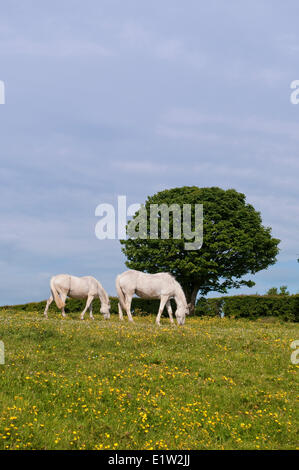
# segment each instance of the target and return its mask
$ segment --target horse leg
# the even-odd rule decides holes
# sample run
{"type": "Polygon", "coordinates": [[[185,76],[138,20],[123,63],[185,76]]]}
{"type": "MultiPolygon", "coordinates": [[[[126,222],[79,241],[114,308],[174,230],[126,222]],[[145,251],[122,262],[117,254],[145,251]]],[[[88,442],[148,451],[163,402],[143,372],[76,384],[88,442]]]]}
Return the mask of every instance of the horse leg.
{"type": "Polygon", "coordinates": [[[44,310],[44,315],[47,319],[48,313],[48,309],[51,304],[53,301],[54,300],[52,295],[51,295],[46,304],[45,311],[44,310]]]}
{"type": "Polygon", "coordinates": [[[166,303],[166,307],[169,315],[170,321],[172,323],[174,323],[173,315],[170,301],[169,299],[166,303]]]}
{"type": "Polygon", "coordinates": [[[118,307],[119,317],[120,320],[123,320],[123,313],[120,303],[118,303],[118,307]]]}
{"type": "Polygon", "coordinates": [[[130,322],[134,322],[131,312],[131,308],[132,296],[126,296],[126,304],[125,302],[126,308],[128,319],[130,322]]]}
{"type": "Polygon", "coordinates": [[[90,318],[93,320],[94,320],[94,318],[92,310],[92,301],[89,307],[90,318]]]}
{"type": "Polygon", "coordinates": [[[80,316],[80,319],[83,320],[84,318],[85,313],[89,307],[93,300],[94,296],[88,295],[86,305],[80,316]]]}
{"type": "MultiPolygon", "coordinates": [[[[63,303],[64,305],[67,297],[67,294],[60,292],[59,291],[59,295],[63,303]]],[[[65,311],[65,307],[62,307],[61,312],[63,317],[66,317],[65,311]]]]}
{"type": "Polygon", "coordinates": [[[158,313],[156,319],[156,324],[160,326],[160,319],[166,303],[168,299],[168,296],[161,296],[160,304],[158,313]]]}

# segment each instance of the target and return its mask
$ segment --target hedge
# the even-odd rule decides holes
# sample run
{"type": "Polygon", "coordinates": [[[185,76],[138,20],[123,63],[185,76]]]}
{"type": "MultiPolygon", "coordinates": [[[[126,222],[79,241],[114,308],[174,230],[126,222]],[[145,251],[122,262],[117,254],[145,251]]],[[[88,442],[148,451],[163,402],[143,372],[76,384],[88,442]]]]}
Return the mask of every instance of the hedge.
{"type": "MultiPolygon", "coordinates": [[[[133,314],[146,315],[153,313],[157,313],[159,308],[159,300],[150,300],[138,298],[133,298],[131,307],[133,314]]],[[[39,302],[35,302],[24,304],[8,306],[1,306],[0,309],[13,312],[32,312],[43,313],[46,305],[46,301],[41,301],[39,302]]],[[[66,301],[65,311],[66,313],[75,312],[81,312],[84,308],[87,300],[73,299],[68,298],[66,301]]],[[[111,308],[110,310],[111,314],[118,314],[118,297],[110,297],[111,308]]],[[[93,313],[100,314],[100,302],[98,298],[93,301],[93,313]]],[[[49,308],[49,313],[58,311],[57,307],[53,301],[49,308]]],[[[173,304],[173,308],[175,308],[175,304],[173,304]]]]}
{"type": "Polygon", "coordinates": [[[200,298],[196,305],[195,314],[200,316],[204,315],[213,316],[220,316],[222,312],[227,317],[255,319],[259,317],[278,317],[285,321],[299,321],[299,295],[282,296],[282,295],[267,296],[253,295],[242,295],[238,296],[231,296],[215,298],[200,298]]]}
{"type": "MultiPolygon", "coordinates": [[[[259,317],[278,317],[286,321],[299,321],[299,295],[281,296],[282,295],[269,296],[247,295],[213,298],[200,298],[196,304],[195,315],[200,316],[220,316],[222,312],[227,317],[255,319],[259,317]]],[[[159,300],[149,300],[137,298],[133,298],[132,305],[133,314],[140,315],[157,314],[159,306],[159,300]]],[[[35,311],[39,313],[43,313],[47,301],[40,301],[42,302],[29,303],[21,305],[0,307],[0,309],[13,312],[18,311],[30,312],[35,311]]],[[[85,305],[86,300],[68,299],[67,300],[65,309],[66,313],[73,312],[81,312],[85,305]]],[[[117,297],[110,297],[111,307],[111,314],[118,314],[118,301],[117,297]]],[[[96,298],[93,303],[93,311],[96,315],[100,313],[100,302],[96,298]]],[[[58,311],[54,301],[49,309],[49,313],[58,311]]],[[[172,301],[173,310],[175,310],[175,303],[172,301]]],[[[164,315],[168,316],[165,310],[164,315]]]]}

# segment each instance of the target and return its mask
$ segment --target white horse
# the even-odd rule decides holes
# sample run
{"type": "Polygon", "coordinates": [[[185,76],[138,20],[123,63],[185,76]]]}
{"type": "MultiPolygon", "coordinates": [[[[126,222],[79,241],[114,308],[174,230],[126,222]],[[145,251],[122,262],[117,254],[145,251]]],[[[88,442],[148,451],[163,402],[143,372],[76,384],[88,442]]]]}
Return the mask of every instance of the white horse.
{"type": "Polygon", "coordinates": [[[51,303],[55,300],[56,305],[62,312],[62,316],[65,317],[66,315],[64,310],[66,298],[69,297],[77,299],[87,299],[86,305],[80,317],[83,321],[86,310],[89,308],[90,314],[90,318],[94,319],[92,312],[92,302],[96,297],[100,298],[101,304],[100,312],[103,314],[105,319],[110,319],[110,301],[108,295],[98,280],[91,276],[78,277],[66,274],[61,274],[52,277],[50,283],[51,295],[47,302],[44,314],[47,318],[48,309],[51,303]]]}
{"type": "Polygon", "coordinates": [[[189,314],[189,310],[183,289],[171,274],[165,273],[149,274],[134,270],[129,270],[117,276],[116,281],[116,287],[119,299],[119,319],[123,319],[123,308],[127,313],[129,321],[133,321],[131,310],[131,303],[133,295],[136,294],[141,298],[150,299],[160,299],[160,304],[158,313],[156,319],[156,324],[160,325],[160,318],[166,304],[171,323],[174,323],[170,301],[173,297],[177,305],[175,316],[179,325],[185,324],[185,315],[189,314]]]}

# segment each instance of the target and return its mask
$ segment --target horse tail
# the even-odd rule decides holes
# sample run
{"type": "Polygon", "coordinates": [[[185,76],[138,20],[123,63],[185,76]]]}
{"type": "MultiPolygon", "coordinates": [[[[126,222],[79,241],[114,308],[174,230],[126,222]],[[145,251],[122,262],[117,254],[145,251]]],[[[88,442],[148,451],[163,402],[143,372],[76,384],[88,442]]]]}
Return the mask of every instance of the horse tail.
{"type": "Polygon", "coordinates": [[[119,302],[122,308],[123,309],[125,310],[126,309],[125,302],[125,297],[120,285],[120,274],[116,279],[116,288],[119,300],[119,302]]]}
{"type": "Polygon", "coordinates": [[[50,286],[52,294],[54,298],[56,304],[59,309],[62,309],[65,305],[65,304],[60,297],[56,288],[55,283],[55,277],[52,277],[50,281],[50,286]]]}

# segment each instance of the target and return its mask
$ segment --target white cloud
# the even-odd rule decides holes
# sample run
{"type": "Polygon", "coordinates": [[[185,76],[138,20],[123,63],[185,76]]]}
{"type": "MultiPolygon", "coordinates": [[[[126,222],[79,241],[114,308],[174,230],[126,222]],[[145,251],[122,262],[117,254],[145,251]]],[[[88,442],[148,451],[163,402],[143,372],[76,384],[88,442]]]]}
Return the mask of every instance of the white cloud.
{"type": "Polygon", "coordinates": [[[121,40],[121,47],[128,50],[129,49],[137,51],[143,54],[145,53],[153,57],[164,61],[178,63],[183,63],[199,70],[203,68],[206,62],[204,55],[190,45],[188,46],[181,38],[173,37],[168,37],[162,34],[158,31],[145,28],[142,24],[134,22],[126,22],[122,27],[120,34],[121,40]]]}
{"type": "Polygon", "coordinates": [[[292,121],[278,120],[274,120],[263,118],[256,116],[248,116],[244,117],[240,116],[218,115],[204,114],[193,109],[176,108],[171,110],[161,117],[161,122],[157,127],[157,134],[173,137],[197,138],[197,133],[201,134],[205,128],[207,140],[210,136],[215,140],[217,136],[222,138],[223,131],[240,132],[247,134],[254,133],[258,136],[262,134],[287,137],[295,141],[299,141],[299,123],[292,121]],[[215,129],[218,129],[219,134],[216,134],[215,129]],[[212,134],[210,128],[213,129],[212,134]]]}
{"type": "Polygon", "coordinates": [[[128,160],[122,159],[124,160],[117,160],[112,162],[112,167],[128,172],[133,173],[155,173],[165,171],[169,168],[169,165],[161,164],[154,160],[153,161],[139,160],[128,160]]]}
{"type": "Polygon", "coordinates": [[[114,52],[110,49],[95,41],[93,42],[85,39],[63,38],[57,39],[57,38],[46,41],[42,41],[31,38],[19,36],[1,41],[0,46],[0,55],[5,56],[20,55],[42,57],[64,58],[81,57],[110,57],[114,55],[114,52]]]}

